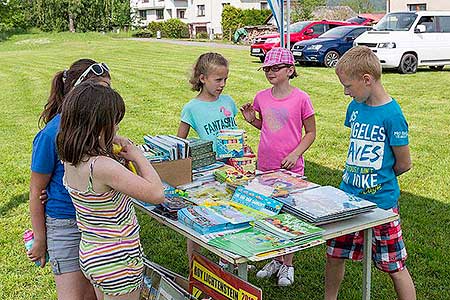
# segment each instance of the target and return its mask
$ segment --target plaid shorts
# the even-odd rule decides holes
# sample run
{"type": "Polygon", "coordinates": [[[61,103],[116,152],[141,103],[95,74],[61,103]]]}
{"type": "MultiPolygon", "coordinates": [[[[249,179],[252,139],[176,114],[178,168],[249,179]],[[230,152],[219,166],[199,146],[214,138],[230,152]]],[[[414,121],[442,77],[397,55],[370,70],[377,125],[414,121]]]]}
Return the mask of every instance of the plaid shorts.
{"type": "MultiPolygon", "coordinates": [[[[377,226],[372,229],[372,258],[377,268],[384,272],[393,273],[404,269],[407,256],[406,250],[402,235],[400,223],[400,218],[395,221],[377,226]]],[[[358,260],[362,260],[363,256],[364,231],[360,231],[355,233],[342,236],[327,241],[327,256],[335,258],[358,260]]],[[[398,208],[393,208],[393,212],[398,213],[398,208]]]]}

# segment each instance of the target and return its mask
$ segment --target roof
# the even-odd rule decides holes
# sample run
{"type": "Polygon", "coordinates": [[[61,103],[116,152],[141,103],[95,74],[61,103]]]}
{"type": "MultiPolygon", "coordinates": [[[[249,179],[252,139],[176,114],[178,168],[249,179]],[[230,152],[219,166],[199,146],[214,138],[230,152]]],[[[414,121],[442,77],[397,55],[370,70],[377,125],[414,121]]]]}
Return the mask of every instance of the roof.
{"type": "Polygon", "coordinates": [[[386,14],[382,13],[362,13],[357,15],[364,18],[368,18],[374,20],[375,24],[376,23],[386,14]]]}

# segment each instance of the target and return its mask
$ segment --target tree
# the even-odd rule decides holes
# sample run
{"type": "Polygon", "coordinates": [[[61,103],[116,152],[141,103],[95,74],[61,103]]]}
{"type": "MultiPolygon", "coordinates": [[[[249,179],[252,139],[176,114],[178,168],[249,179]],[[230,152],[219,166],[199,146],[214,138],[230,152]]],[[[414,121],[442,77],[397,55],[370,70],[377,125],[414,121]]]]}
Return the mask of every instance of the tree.
{"type": "Polygon", "coordinates": [[[292,5],[292,9],[291,20],[295,22],[303,20],[308,20],[312,18],[313,18],[313,14],[312,14],[315,9],[320,6],[325,6],[327,2],[326,0],[298,0],[300,1],[293,2],[292,5]]]}
{"type": "Polygon", "coordinates": [[[371,0],[346,0],[341,4],[348,6],[358,13],[370,12],[374,10],[374,6],[371,0]]]}

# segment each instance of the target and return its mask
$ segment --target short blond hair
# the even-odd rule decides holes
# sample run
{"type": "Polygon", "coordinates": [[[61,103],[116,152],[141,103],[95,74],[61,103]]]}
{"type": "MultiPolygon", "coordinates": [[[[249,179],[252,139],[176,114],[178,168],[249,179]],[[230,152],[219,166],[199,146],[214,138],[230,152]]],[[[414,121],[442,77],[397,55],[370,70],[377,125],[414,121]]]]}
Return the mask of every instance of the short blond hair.
{"type": "Polygon", "coordinates": [[[356,46],[351,49],[344,54],[338,62],[336,66],[335,72],[339,74],[343,73],[352,78],[360,77],[366,74],[373,76],[375,80],[379,80],[381,78],[382,68],[380,62],[378,58],[368,47],[364,46],[356,46]]]}

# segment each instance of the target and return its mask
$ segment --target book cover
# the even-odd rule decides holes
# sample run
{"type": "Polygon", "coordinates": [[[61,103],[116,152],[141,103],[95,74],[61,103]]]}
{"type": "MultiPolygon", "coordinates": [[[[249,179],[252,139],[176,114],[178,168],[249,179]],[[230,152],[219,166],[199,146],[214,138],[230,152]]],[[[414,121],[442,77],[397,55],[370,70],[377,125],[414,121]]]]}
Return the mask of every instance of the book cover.
{"type": "MultiPolygon", "coordinates": [[[[336,220],[376,208],[376,204],[345,192],[334,187],[328,186],[324,186],[313,189],[304,191],[300,193],[291,194],[286,202],[289,209],[308,221],[317,222],[329,221],[336,220]]],[[[283,202],[282,198],[279,199],[283,202]]]]}
{"type": "Polygon", "coordinates": [[[248,188],[256,191],[260,191],[264,194],[271,190],[271,197],[279,197],[286,196],[291,193],[297,192],[303,190],[314,188],[320,186],[316,184],[305,180],[302,176],[292,172],[285,170],[281,169],[279,170],[266,172],[259,174],[249,183],[248,188]]]}
{"type": "Polygon", "coordinates": [[[258,228],[260,231],[268,233],[273,234],[281,238],[289,239],[294,240],[302,240],[306,238],[320,236],[323,234],[324,230],[320,228],[309,223],[305,222],[294,216],[286,213],[283,213],[278,215],[255,221],[255,228],[258,228]]]}
{"type": "Polygon", "coordinates": [[[218,158],[225,158],[240,157],[244,156],[244,137],[245,131],[237,129],[229,129],[225,130],[220,130],[216,136],[217,142],[216,152],[218,158]]]}

